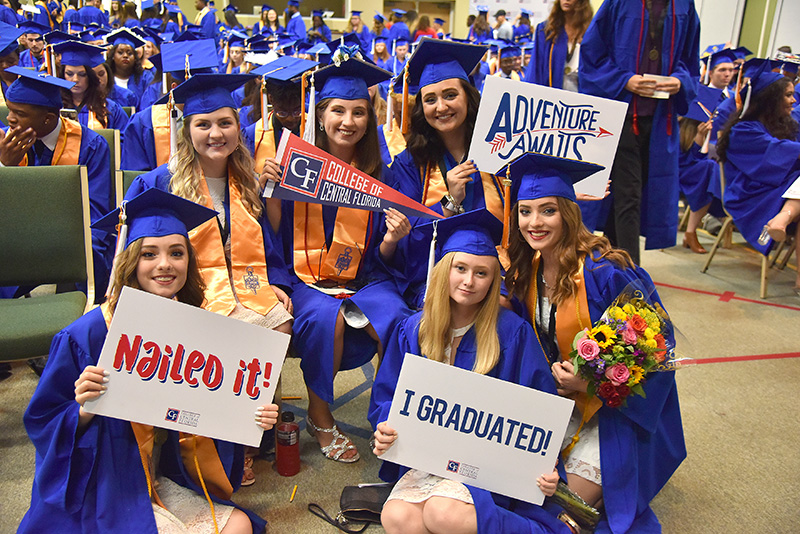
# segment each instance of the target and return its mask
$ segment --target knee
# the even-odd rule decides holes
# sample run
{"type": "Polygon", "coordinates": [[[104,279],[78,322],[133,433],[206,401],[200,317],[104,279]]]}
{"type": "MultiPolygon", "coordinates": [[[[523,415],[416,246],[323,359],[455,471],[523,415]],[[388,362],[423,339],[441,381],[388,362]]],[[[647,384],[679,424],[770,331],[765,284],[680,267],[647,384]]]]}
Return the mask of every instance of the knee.
{"type": "Polygon", "coordinates": [[[248,534],[252,532],[252,525],[248,516],[242,511],[238,509],[234,509],[220,534],[248,534]]]}
{"type": "Polygon", "coordinates": [[[426,502],[423,512],[423,520],[427,530],[433,533],[464,532],[477,532],[477,520],[474,506],[455,499],[444,497],[432,497],[426,502]]]}
{"type": "Polygon", "coordinates": [[[405,505],[404,501],[392,500],[384,504],[381,514],[381,524],[387,534],[397,534],[413,531],[408,528],[414,523],[414,518],[409,516],[414,510],[410,507],[405,505]]]}

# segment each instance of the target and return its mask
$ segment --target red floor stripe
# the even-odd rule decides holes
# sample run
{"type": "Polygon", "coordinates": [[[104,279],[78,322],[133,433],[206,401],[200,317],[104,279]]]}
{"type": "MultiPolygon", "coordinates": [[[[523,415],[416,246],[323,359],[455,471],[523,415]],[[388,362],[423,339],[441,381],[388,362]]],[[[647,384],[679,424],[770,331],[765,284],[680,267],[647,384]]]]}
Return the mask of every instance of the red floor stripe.
{"type": "Polygon", "coordinates": [[[687,365],[692,365],[714,363],[724,363],[744,361],[750,361],[776,359],[795,358],[800,358],[800,352],[792,352],[788,353],[768,354],[744,356],[725,357],[705,358],[697,358],[687,365]]]}
{"type": "Polygon", "coordinates": [[[769,306],[796,311],[800,311],[800,307],[780,304],[761,300],[751,299],[735,296],[735,293],[728,291],[720,293],[681,286],[659,282],[654,282],[655,285],[658,286],[712,296],[719,297],[719,301],[728,302],[732,300],[736,300],[756,304],[769,306]]]}

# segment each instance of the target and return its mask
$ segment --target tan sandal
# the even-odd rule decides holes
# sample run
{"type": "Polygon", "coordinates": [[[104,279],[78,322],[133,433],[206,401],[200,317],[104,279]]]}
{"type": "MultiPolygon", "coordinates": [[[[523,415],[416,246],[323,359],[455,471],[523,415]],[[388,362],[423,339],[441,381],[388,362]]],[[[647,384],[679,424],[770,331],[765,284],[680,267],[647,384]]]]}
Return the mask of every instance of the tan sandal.
{"type": "Polygon", "coordinates": [[[343,463],[353,463],[359,460],[360,456],[355,446],[348,437],[339,432],[335,422],[332,428],[324,429],[316,426],[308,415],[306,419],[307,425],[307,431],[311,436],[316,438],[316,433],[320,432],[332,434],[333,438],[330,444],[326,446],[320,446],[321,452],[326,458],[343,463]],[[349,458],[341,458],[348,450],[356,450],[355,455],[349,458]]]}
{"type": "Polygon", "coordinates": [[[241,486],[249,486],[255,484],[255,475],[253,469],[253,457],[247,457],[244,462],[243,475],[242,479],[241,486]]]}

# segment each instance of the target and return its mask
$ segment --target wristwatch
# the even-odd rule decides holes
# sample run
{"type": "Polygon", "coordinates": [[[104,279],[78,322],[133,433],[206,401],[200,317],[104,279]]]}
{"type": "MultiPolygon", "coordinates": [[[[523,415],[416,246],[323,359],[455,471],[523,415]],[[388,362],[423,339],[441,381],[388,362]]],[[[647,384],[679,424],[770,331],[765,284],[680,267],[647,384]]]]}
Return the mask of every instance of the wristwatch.
{"type": "Polygon", "coordinates": [[[441,202],[443,208],[456,214],[461,214],[465,212],[464,207],[456,201],[452,195],[449,193],[442,197],[441,202]]]}

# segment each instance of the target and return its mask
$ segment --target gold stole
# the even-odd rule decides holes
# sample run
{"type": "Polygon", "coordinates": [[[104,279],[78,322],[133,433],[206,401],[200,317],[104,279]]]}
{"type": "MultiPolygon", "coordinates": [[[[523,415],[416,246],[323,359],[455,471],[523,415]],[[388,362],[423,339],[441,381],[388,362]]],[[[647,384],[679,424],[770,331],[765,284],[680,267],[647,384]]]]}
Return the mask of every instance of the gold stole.
{"type": "MultiPolygon", "coordinates": [[[[230,500],[233,493],[233,488],[220,459],[212,439],[180,432],[179,439],[181,456],[187,473],[197,485],[205,488],[219,499],[230,500]]],[[[130,422],[138,446],[148,486],[148,492],[152,500],[161,507],[166,508],[155,491],[152,478],[154,473],[151,465],[155,440],[155,431],[154,426],[130,422]]],[[[100,305],[107,328],[110,327],[112,316],[106,302],[100,305]]]]}
{"type": "Polygon", "coordinates": [[[333,280],[343,285],[355,278],[364,252],[371,219],[371,211],[342,207],[338,208],[331,247],[326,250],[326,244],[322,205],[299,202],[294,202],[294,235],[293,264],[296,275],[308,285],[320,280],[333,280]]]}
{"type": "MultiPolygon", "coordinates": [[[[445,179],[444,179],[438,166],[434,165],[430,165],[427,170],[424,179],[422,203],[428,207],[438,204],[441,200],[448,192],[445,179]]],[[[492,213],[498,220],[503,221],[503,202],[497,188],[501,186],[494,175],[481,172],[480,175],[484,193],[484,198],[486,209],[492,213]]]]}
{"type": "Polygon", "coordinates": [[[266,119],[262,118],[256,124],[254,139],[255,143],[254,150],[255,168],[259,171],[263,169],[266,158],[275,158],[276,150],[274,136],[274,131],[271,124],[272,113],[269,113],[266,119]],[[266,122],[266,129],[264,126],[266,122]]]}
{"type": "Polygon", "coordinates": [[[154,105],[151,108],[151,119],[153,130],[155,144],[156,166],[163,165],[169,161],[170,153],[170,113],[167,105],[163,104],[154,105]]]}
{"type": "MultiPolygon", "coordinates": [[[[577,333],[585,328],[591,328],[592,324],[589,312],[585,281],[583,271],[584,265],[582,260],[580,267],[574,278],[577,288],[577,292],[574,299],[568,299],[558,305],[556,311],[556,335],[559,351],[562,361],[570,361],[569,354],[572,350],[572,343],[577,333]]],[[[579,439],[579,434],[584,424],[602,407],[603,403],[597,396],[590,397],[584,392],[574,392],[567,396],[575,401],[577,407],[582,414],[581,423],[572,440],[562,452],[565,459],[579,439]]],[[[532,277],[526,303],[531,319],[535,324],[536,311],[538,302],[536,276],[539,266],[540,254],[533,259],[532,277]]],[[[538,341],[538,330],[536,333],[538,341]]]]}
{"type": "MultiPolygon", "coordinates": [[[[80,124],[76,121],[61,117],[62,125],[50,165],[78,165],[80,150],[82,133],[80,124]]],[[[18,166],[28,166],[28,158],[26,154],[18,166]]]]}
{"type": "Polygon", "coordinates": [[[210,9],[208,5],[207,5],[203,7],[203,8],[196,16],[194,22],[195,25],[201,25],[202,20],[204,16],[208,13],[210,9]]]}
{"type": "Polygon", "coordinates": [[[88,109],[88,116],[87,127],[93,130],[104,129],[104,127],[99,121],[96,116],[94,112],[88,109]]]}
{"type": "Polygon", "coordinates": [[[388,125],[384,125],[383,128],[384,135],[389,152],[392,160],[406,148],[406,141],[401,131],[401,127],[393,117],[393,127],[391,131],[388,130],[388,125]]]}
{"type": "Polygon", "coordinates": [[[1,87],[0,90],[0,105],[5,106],[7,105],[4,95],[4,92],[1,87]]]}
{"type": "MultiPolygon", "coordinates": [[[[242,202],[241,194],[237,188],[230,186],[230,177],[228,183],[230,219],[231,255],[231,272],[229,276],[221,234],[217,218],[215,217],[189,232],[190,240],[198,253],[198,265],[206,285],[204,309],[227,316],[235,308],[236,302],[233,291],[243,306],[264,316],[279,302],[268,280],[267,269],[262,226],[247,210],[242,202]],[[234,289],[231,288],[231,277],[234,289]]],[[[205,206],[214,210],[210,194],[204,177],[200,182],[200,192],[205,199],[205,206]]]]}
{"type": "Polygon", "coordinates": [[[154,65],[149,59],[146,59],[141,62],[143,69],[148,70],[154,69],[154,65]]]}
{"type": "Polygon", "coordinates": [[[48,16],[48,21],[51,31],[54,27],[53,26],[53,22],[50,11],[49,10],[45,1],[38,1],[34,4],[41,7],[48,16]]]}

